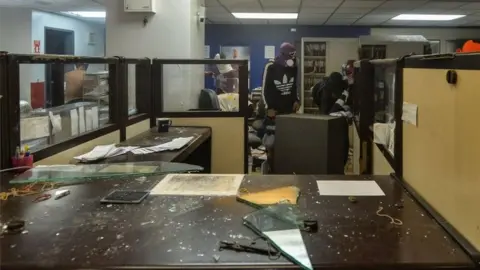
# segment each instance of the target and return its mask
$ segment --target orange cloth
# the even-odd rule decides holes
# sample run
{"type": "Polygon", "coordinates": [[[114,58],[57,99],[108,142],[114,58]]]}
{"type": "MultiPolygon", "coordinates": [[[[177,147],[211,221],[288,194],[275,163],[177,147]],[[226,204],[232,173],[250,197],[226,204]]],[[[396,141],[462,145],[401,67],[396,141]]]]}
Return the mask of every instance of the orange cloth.
{"type": "Polygon", "coordinates": [[[477,43],[472,40],[469,40],[466,42],[465,43],[460,51],[461,52],[467,53],[472,52],[480,52],[480,43],[477,43]]]}
{"type": "Polygon", "coordinates": [[[83,86],[85,74],[85,70],[80,69],[76,69],[65,74],[66,89],[65,90],[65,101],[67,102],[76,99],[82,98],[83,96],[83,86]]]}

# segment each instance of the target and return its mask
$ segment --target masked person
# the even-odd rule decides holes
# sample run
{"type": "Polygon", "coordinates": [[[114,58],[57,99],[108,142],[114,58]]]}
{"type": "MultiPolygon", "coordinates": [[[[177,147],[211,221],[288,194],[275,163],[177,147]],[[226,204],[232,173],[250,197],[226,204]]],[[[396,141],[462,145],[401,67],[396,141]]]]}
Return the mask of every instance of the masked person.
{"type": "Polygon", "coordinates": [[[269,61],[264,69],[262,93],[264,106],[267,112],[264,122],[264,129],[258,135],[263,138],[263,143],[267,151],[267,159],[271,171],[273,168],[273,151],[275,123],[275,117],[278,115],[294,113],[298,111],[300,104],[297,89],[297,78],[296,51],[295,47],[289,43],[283,43],[280,48],[280,53],[273,61],[269,61]]]}

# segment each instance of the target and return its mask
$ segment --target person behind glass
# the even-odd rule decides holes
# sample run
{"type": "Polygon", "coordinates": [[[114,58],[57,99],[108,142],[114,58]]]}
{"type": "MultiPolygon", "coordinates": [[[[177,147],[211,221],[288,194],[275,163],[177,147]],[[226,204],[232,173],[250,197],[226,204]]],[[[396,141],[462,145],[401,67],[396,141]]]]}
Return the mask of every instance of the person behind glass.
{"type": "Polygon", "coordinates": [[[259,136],[263,138],[263,143],[267,151],[267,160],[271,171],[273,168],[273,151],[275,124],[275,117],[278,115],[289,114],[297,112],[300,106],[297,88],[297,78],[296,51],[295,47],[289,43],[283,43],[280,48],[280,53],[275,59],[267,64],[264,70],[264,75],[262,91],[263,101],[265,105],[267,113],[264,122],[264,130],[260,132],[259,136]]]}
{"type": "Polygon", "coordinates": [[[65,74],[65,102],[69,103],[68,102],[81,99],[83,98],[83,88],[85,75],[86,73],[87,65],[83,63],[78,63],[75,65],[76,69],[65,74]]]}

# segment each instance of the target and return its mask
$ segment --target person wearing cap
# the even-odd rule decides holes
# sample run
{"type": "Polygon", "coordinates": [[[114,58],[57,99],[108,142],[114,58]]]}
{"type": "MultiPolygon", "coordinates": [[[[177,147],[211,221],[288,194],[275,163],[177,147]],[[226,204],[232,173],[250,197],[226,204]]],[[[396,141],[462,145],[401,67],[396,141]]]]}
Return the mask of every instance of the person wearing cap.
{"type": "Polygon", "coordinates": [[[295,113],[299,110],[300,105],[297,88],[297,80],[296,49],[291,43],[283,43],[280,48],[280,52],[273,61],[269,61],[265,67],[263,77],[262,96],[267,114],[263,126],[264,127],[259,133],[259,137],[263,137],[263,143],[267,151],[267,160],[271,171],[273,167],[273,150],[275,123],[275,117],[278,115],[295,113]]]}

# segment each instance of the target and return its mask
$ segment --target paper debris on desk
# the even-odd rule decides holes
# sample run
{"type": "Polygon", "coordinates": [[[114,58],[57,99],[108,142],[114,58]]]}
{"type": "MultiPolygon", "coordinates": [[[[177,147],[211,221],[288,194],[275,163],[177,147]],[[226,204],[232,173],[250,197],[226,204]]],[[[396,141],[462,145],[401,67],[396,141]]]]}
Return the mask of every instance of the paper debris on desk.
{"type": "Polygon", "coordinates": [[[385,194],[375,181],[340,181],[329,180],[325,181],[317,181],[317,185],[321,196],[385,196],[385,194]]]}
{"type": "Polygon", "coordinates": [[[301,265],[305,269],[313,269],[311,262],[300,231],[299,229],[292,229],[288,230],[266,231],[262,232],[284,255],[292,260],[296,263],[301,265]]]}
{"type": "Polygon", "coordinates": [[[407,123],[417,126],[418,109],[418,105],[414,104],[410,104],[410,103],[405,102],[403,103],[402,112],[402,120],[407,123]]]}
{"type": "Polygon", "coordinates": [[[164,151],[171,151],[180,149],[184,147],[194,139],[193,135],[192,137],[182,137],[174,139],[172,141],[158,145],[149,147],[139,148],[132,151],[133,154],[139,155],[143,154],[147,154],[164,151]]]}
{"type": "Polygon", "coordinates": [[[50,136],[49,127],[49,116],[42,116],[40,117],[32,117],[24,118],[20,119],[20,137],[21,141],[36,139],[50,136]]]}
{"type": "Polygon", "coordinates": [[[116,147],[114,146],[116,145],[113,144],[109,145],[101,145],[97,146],[89,152],[85,154],[78,156],[74,157],[74,159],[85,162],[98,160],[102,159],[109,158],[125,154],[133,150],[139,148],[137,147],[132,146],[122,147],[116,147]]]}
{"type": "Polygon", "coordinates": [[[236,196],[236,195],[244,177],[244,175],[230,174],[169,174],[164,178],[150,191],[150,195],[173,195],[196,196],[236,196]]]}
{"type": "Polygon", "coordinates": [[[77,109],[72,109],[70,112],[71,131],[71,136],[77,136],[78,134],[79,125],[78,122],[78,114],[77,109]]]}

